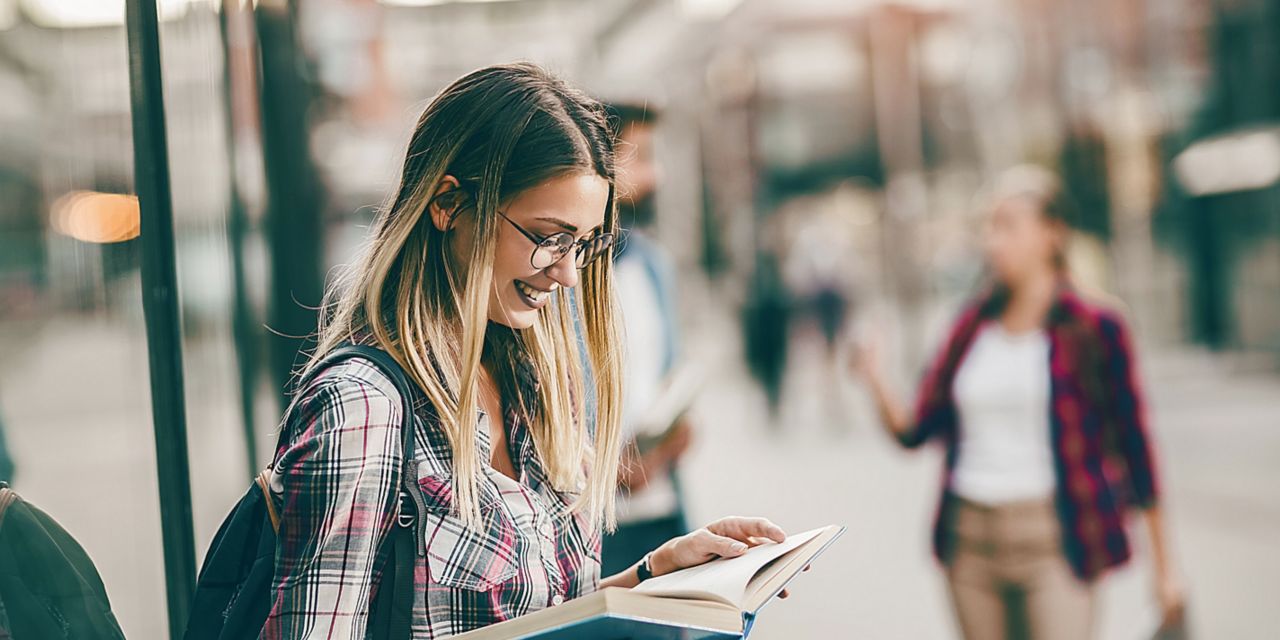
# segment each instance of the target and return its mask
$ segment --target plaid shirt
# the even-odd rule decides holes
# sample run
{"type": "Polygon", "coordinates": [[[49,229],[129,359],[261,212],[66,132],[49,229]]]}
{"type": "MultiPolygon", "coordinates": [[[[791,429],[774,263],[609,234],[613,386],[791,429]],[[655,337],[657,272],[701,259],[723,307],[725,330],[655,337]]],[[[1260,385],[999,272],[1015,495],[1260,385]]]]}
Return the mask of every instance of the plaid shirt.
{"type": "MultiPolygon", "coordinates": [[[[382,544],[396,522],[401,457],[399,431],[402,402],[393,382],[368,361],[357,358],[331,366],[300,392],[286,425],[292,438],[277,451],[271,481],[282,508],[270,613],[260,638],[365,638],[368,613],[390,545],[382,544]]],[[[480,483],[481,526],[469,527],[451,513],[451,449],[432,409],[420,397],[414,417],[417,481],[425,506],[423,527],[425,551],[415,562],[415,598],[412,622],[413,638],[438,639],[504,621],[596,590],[599,579],[600,532],[568,507],[576,496],[551,489],[526,424],[510,411],[506,418],[511,456],[520,482],[489,468],[480,483]]],[[[484,461],[492,453],[486,416],[479,414],[477,433],[484,461]]]]}
{"type": "MultiPolygon", "coordinates": [[[[1124,526],[1124,512],[1129,505],[1148,507],[1157,501],[1157,480],[1140,388],[1134,366],[1129,331],[1118,313],[1084,302],[1069,286],[1062,285],[1046,325],[1050,343],[1050,424],[1056,479],[1055,503],[1062,528],[1064,552],[1077,577],[1087,581],[1131,557],[1124,526]]],[[[951,490],[952,473],[957,463],[960,422],[951,387],[958,369],[981,324],[997,319],[1001,301],[989,295],[960,314],[945,345],[926,374],[917,405],[915,425],[900,437],[903,445],[912,448],[938,437],[946,446],[946,467],[934,535],[934,553],[946,564],[955,550],[953,520],[958,500],[951,490]]]]}

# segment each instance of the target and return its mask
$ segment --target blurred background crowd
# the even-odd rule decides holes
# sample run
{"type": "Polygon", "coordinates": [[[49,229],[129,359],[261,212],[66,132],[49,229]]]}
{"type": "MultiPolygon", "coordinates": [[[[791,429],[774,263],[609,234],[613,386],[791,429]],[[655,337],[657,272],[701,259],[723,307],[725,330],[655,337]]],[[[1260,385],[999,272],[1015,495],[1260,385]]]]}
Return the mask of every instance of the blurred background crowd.
{"type": "MultiPolygon", "coordinates": [[[[1213,0],[159,0],[162,64],[179,282],[195,547],[200,554],[248,477],[267,461],[286,382],[331,268],[352,259],[375,209],[390,195],[414,119],[435,91],[476,66],[520,59],[541,63],[602,99],[655,106],[653,238],[679,265],[679,319],[686,346],[716,370],[692,412],[689,451],[680,461],[686,508],[696,522],[734,512],[759,512],[796,531],[838,521],[851,531],[760,623],[754,637],[945,638],[956,633],[926,539],[937,487],[937,455],[905,457],[880,432],[867,395],[845,365],[851,345],[869,324],[887,328],[901,386],[916,380],[958,306],[984,282],[980,242],[984,187],[1004,168],[1029,161],[1056,171],[1079,211],[1069,258],[1079,283],[1118,299],[1135,330],[1162,459],[1175,554],[1186,578],[1192,628],[1204,638],[1271,638],[1280,620],[1280,234],[1280,0],[1213,0]]],[[[165,636],[165,583],[141,282],[129,67],[123,0],[0,0],[0,475],[78,536],[100,569],[123,628],[132,639],[165,636]]],[[[1118,639],[1148,636],[1157,614],[1139,557],[1104,587],[1099,636],[1118,639]]]]}

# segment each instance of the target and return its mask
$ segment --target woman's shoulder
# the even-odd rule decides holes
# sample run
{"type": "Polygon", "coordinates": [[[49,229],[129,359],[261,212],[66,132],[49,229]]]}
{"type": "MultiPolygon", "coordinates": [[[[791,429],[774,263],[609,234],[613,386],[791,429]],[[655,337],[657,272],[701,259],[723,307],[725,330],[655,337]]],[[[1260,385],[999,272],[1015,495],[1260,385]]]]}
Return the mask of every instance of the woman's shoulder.
{"type": "Polygon", "coordinates": [[[1063,294],[1063,302],[1072,314],[1103,331],[1123,331],[1127,329],[1128,308],[1124,301],[1115,295],[1099,288],[1075,284],[1063,294]]]}
{"type": "MultiPolygon", "coordinates": [[[[388,422],[398,421],[405,408],[403,392],[387,372],[372,360],[361,355],[354,355],[314,373],[307,384],[298,390],[299,415],[304,422],[313,421],[318,413],[331,412],[343,419],[329,421],[335,424],[355,419],[365,420],[372,414],[389,416],[388,422]]],[[[412,402],[412,415],[416,418],[418,451],[418,457],[440,458],[447,449],[448,443],[435,408],[421,390],[409,390],[412,402]]]]}
{"type": "Polygon", "coordinates": [[[353,356],[335,363],[324,365],[322,369],[309,373],[304,381],[294,392],[295,411],[304,417],[327,411],[338,410],[346,411],[363,405],[365,409],[392,410],[404,407],[401,392],[391,378],[371,360],[361,356],[353,356]]]}

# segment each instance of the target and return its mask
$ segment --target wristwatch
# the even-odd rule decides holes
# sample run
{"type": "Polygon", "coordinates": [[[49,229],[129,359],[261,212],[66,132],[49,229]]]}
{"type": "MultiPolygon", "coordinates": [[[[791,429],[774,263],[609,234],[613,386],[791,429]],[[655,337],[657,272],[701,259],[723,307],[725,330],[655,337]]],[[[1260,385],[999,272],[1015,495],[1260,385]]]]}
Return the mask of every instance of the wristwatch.
{"type": "Polygon", "coordinates": [[[652,570],[651,563],[652,552],[648,552],[641,560],[637,566],[636,573],[637,571],[638,582],[643,582],[654,577],[652,570]]]}

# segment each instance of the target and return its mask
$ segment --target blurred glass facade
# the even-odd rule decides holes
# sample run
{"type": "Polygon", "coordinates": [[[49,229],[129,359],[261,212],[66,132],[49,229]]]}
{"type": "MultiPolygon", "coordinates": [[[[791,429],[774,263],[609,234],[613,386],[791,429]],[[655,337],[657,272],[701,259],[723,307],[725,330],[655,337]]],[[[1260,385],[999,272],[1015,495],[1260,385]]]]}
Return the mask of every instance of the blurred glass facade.
{"type": "MultiPolygon", "coordinates": [[[[835,291],[848,302],[844,325],[856,325],[864,308],[886,308],[902,329],[904,370],[917,369],[957,300],[973,293],[983,277],[977,246],[983,186],[1000,168],[1030,160],[1060,172],[1082,215],[1072,258],[1082,281],[1120,296],[1152,349],[1221,351],[1223,361],[1274,372],[1280,353],[1280,3],[1273,0],[970,0],[499,0],[475,3],[422,0],[161,0],[162,49],[183,330],[197,554],[202,551],[251,470],[267,462],[285,384],[330,268],[351,258],[375,210],[393,190],[408,135],[425,102],[449,81],[481,65],[524,58],[547,66],[605,99],[652,102],[663,109],[657,152],[666,178],[658,196],[658,236],[682,264],[685,319],[693,335],[714,336],[744,370],[785,396],[788,343],[816,290],[835,291]]],[[[126,36],[122,0],[0,0],[0,364],[0,417],[18,491],[68,526],[98,563],[125,632],[138,639],[164,636],[164,584],[141,295],[126,36]]]]}

